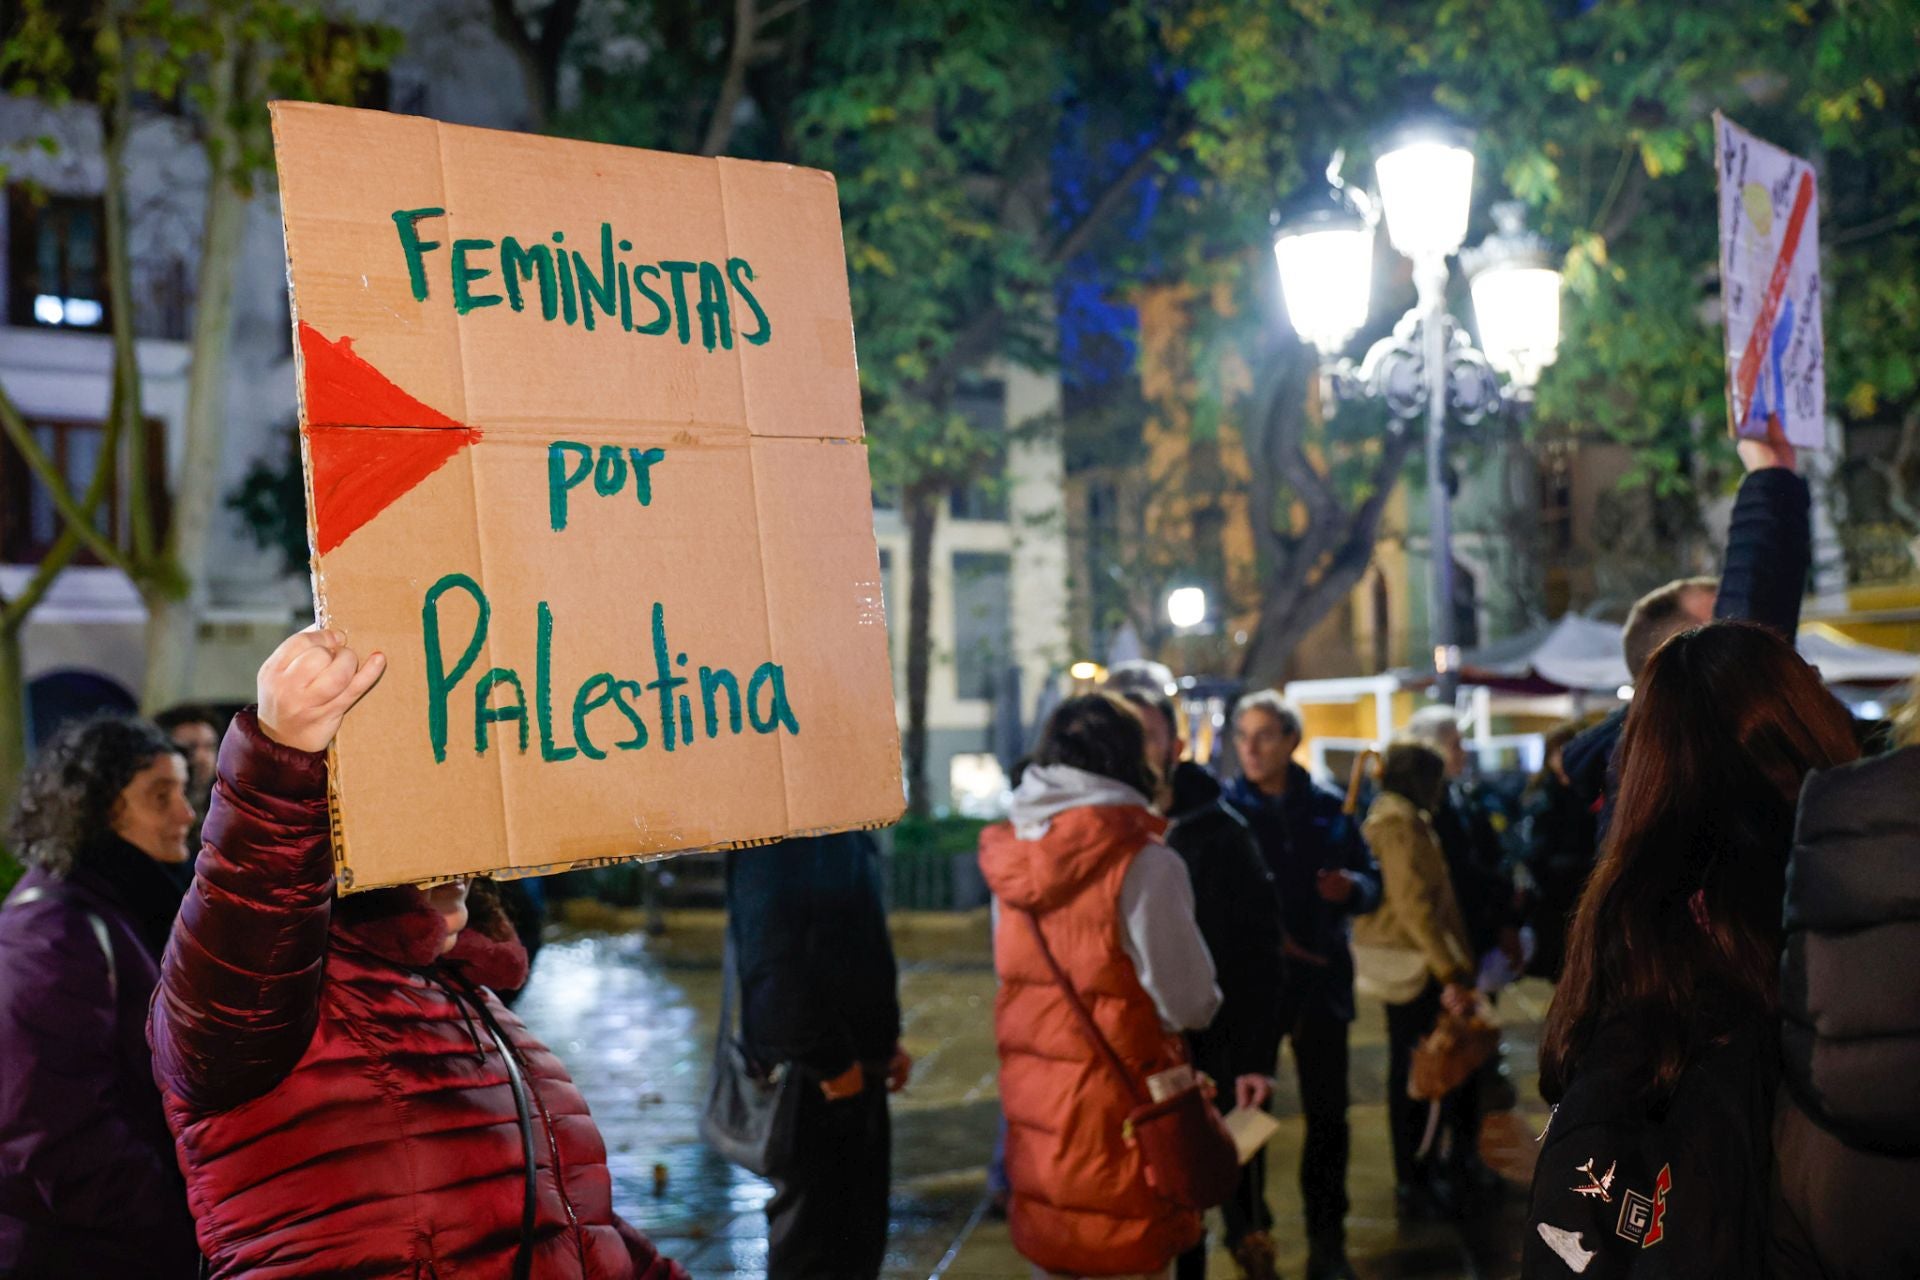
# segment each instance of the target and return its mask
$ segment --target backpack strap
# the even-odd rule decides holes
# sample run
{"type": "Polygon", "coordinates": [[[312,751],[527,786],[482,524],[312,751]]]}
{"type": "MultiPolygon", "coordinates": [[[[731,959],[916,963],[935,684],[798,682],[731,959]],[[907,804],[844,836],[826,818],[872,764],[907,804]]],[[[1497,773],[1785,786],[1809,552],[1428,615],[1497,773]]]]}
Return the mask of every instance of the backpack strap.
{"type": "Polygon", "coordinates": [[[87,920],[105,959],[110,999],[117,1004],[118,985],[117,980],[117,964],[111,943],[110,928],[103,917],[77,900],[72,894],[51,886],[39,885],[27,888],[14,895],[6,902],[5,906],[19,906],[42,900],[61,902],[80,910],[87,920]]]}

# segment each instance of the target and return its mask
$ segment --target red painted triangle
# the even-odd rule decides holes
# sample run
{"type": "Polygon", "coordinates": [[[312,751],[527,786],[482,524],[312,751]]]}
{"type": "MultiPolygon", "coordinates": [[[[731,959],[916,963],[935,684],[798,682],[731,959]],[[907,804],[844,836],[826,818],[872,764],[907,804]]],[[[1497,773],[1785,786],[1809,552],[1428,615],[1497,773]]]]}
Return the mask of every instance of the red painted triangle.
{"type": "Polygon", "coordinates": [[[323,556],[479,438],[480,433],[415,399],[351,350],[351,338],[329,340],[303,322],[299,326],[305,388],[308,457],[317,552],[323,556]]]}
{"type": "Polygon", "coordinates": [[[299,325],[305,396],[305,419],[308,426],[405,427],[432,429],[463,429],[463,425],[411,396],[352,350],[350,336],[331,341],[303,321],[299,325]]]}

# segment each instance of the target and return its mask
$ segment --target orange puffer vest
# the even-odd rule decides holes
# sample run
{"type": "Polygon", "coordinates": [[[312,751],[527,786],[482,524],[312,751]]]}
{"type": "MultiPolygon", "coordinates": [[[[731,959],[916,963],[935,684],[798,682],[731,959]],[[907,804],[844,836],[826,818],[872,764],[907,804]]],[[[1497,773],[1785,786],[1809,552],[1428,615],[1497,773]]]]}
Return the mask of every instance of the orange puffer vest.
{"type": "Polygon", "coordinates": [[[1049,947],[1118,1054],[1141,1078],[1186,1060],[1180,1039],[1167,1033],[1122,944],[1121,887],[1134,858],[1166,825],[1141,807],[1106,806],[1071,808],[1053,817],[1040,839],[1022,840],[1007,823],[986,830],[981,839],[981,867],[1001,907],[994,943],[999,984],[996,1011],[1001,1100],[1008,1127],[1006,1150],[1012,1243],[1023,1256],[1046,1270],[1082,1277],[1156,1272],[1201,1237],[1201,1217],[1163,1201],[1148,1185],[1138,1151],[1124,1137],[1124,1122],[1136,1102],[1086,1037],[1021,914],[1038,912],[1049,947]]]}

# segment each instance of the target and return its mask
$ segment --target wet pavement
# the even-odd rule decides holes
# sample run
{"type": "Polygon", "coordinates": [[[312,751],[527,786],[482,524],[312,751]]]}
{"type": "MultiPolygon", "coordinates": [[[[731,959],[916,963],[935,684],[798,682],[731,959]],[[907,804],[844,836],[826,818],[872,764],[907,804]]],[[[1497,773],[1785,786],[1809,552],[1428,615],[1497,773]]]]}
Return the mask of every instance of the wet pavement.
{"type": "MultiPolygon", "coordinates": [[[[697,1137],[721,991],[719,914],[671,913],[663,933],[649,937],[633,920],[609,916],[567,926],[542,951],[517,1011],[567,1063],[607,1137],[616,1209],[647,1231],[696,1277],[764,1274],[767,1184],[708,1153],[697,1137]]],[[[984,916],[918,914],[896,918],[906,1048],[918,1061],[914,1084],[894,1102],[894,1190],[886,1278],[1005,1280],[1028,1275],[1008,1241],[1005,1226],[984,1216],[984,1167],[998,1120],[992,1025],[993,982],[984,916]]],[[[1353,1036],[1350,1255],[1363,1280],[1517,1276],[1525,1184],[1546,1110],[1537,1100],[1487,1119],[1482,1154],[1514,1183],[1505,1209],[1475,1224],[1396,1224],[1384,1111],[1385,1031],[1378,1005],[1364,1010],[1353,1036]]],[[[1305,1262],[1295,1165],[1302,1131],[1288,1062],[1282,1061],[1276,1108],[1284,1124],[1272,1147],[1269,1185],[1283,1276],[1299,1276],[1305,1262]]],[[[1549,988],[1531,982],[1505,994],[1501,1007],[1514,1075],[1528,1095],[1535,1038],[1549,988]]],[[[1224,1253],[1215,1252],[1208,1275],[1231,1278],[1236,1271],[1224,1253]]]]}

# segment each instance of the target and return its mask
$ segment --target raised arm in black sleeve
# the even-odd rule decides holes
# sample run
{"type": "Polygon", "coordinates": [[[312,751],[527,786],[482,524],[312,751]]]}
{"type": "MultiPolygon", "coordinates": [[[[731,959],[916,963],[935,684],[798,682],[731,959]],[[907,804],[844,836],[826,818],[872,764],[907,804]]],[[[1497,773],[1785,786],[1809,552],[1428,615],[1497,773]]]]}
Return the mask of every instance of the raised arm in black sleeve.
{"type": "Polygon", "coordinates": [[[1769,467],[1748,473],[1740,486],[1730,524],[1727,552],[1714,614],[1716,619],[1749,621],[1762,624],[1791,641],[1795,635],[1811,564],[1810,491],[1806,481],[1789,467],[1769,467]]]}

